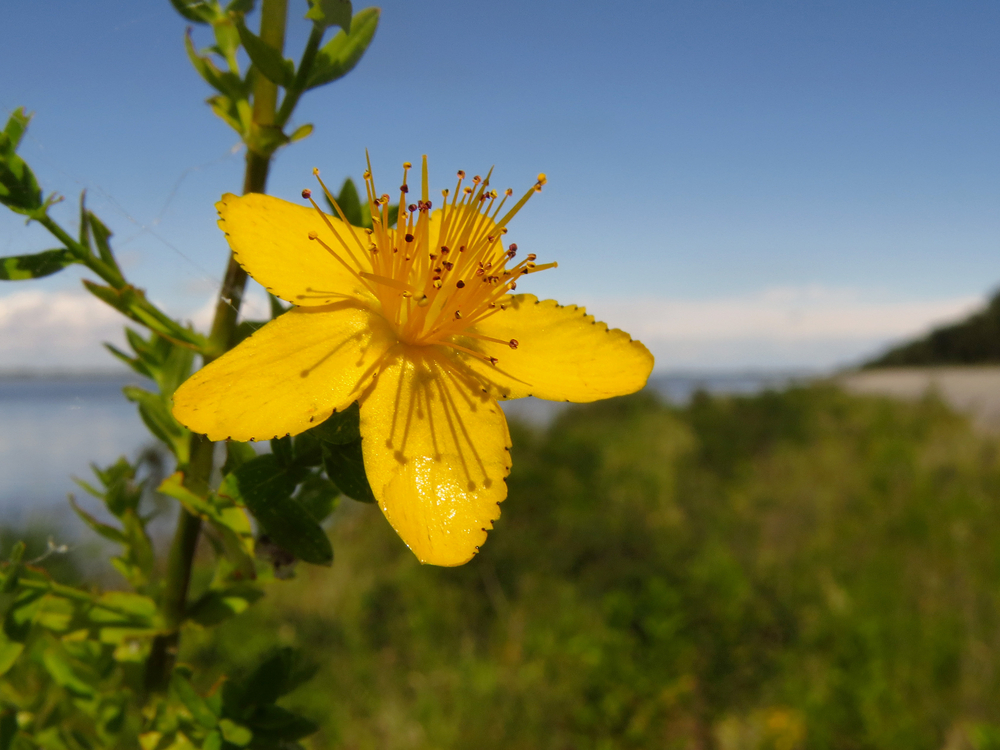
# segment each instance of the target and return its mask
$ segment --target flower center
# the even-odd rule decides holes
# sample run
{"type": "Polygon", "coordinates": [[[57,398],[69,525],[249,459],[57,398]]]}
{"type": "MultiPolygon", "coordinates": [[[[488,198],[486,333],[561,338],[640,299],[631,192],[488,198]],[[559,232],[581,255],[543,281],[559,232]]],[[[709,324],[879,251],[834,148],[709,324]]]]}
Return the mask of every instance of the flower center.
{"type": "MultiPolygon", "coordinates": [[[[409,164],[405,162],[396,227],[390,227],[389,194],[377,194],[370,166],[364,176],[373,229],[368,230],[368,247],[358,247],[361,258],[337,235],[354,264],[346,262],[334,248],[326,248],[348,268],[356,264],[355,274],[380,303],[383,315],[394,328],[401,342],[413,345],[444,345],[496,363],[494,359],[455,344],[451,339],[457,335],[493,341],[517,348],[517,340],[501,341],[477,334],[472,328],[478,322],[505,309],[503,296],[515,290],[520,277],[558,265],[554,263],[537,265],[534,253],[515,264],[517,244],[503,245],[509,221],[546,182],[545,174],[540,174],[534,186],[504,214],[500,214],[513,191],[508,188],[501,197],[490,186],[490,175],[473,177],[470,184],[464,185],[466,174],[460,170],[454,192],[443,190],[443,207],[433,211],[428,194],[427,156],[423,158],[420,200],[407,204],[409,164]]],[[[320,179],[327,196],[342,220],[347,221],[335,200],[320,179]]],[[[319,209],[306,190],[302,193],[319,209]]]]}

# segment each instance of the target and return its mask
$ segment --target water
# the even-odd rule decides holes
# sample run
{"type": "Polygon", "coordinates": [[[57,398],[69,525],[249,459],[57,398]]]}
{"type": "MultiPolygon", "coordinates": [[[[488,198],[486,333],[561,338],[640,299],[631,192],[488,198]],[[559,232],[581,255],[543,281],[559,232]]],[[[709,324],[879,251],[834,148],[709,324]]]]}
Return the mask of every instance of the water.
{"type": "Polygon", "coordinates": [[[121,393],[122,385],[138,383],[136,378],[120,377],[0,378],[0,515],[6,522],[20,525],[42,523],[54,509],[65,507],[67,493],[84,494],[71,478],[75,476],[93,483],[94,477],[89,464],[108,465],[124,455],[131,459],[152,440],[138,416],[135,406],[125,400],[121,393]]]}
{"type": "MultiPolygon", "coordinates": [[[[140,383],[136,377],[125,376],[79,377],[0,378],[0,519],[11,525],[57,525],[77,531],[82,528],[75,518],[67,522],[66,495],[72,491],[91,511],[98,508],[72,480],[74,476],[92,482],[91,461],[103,466],[114,462],[122,454],[133,460],[144,447],[154,442],[138,416],[135,406],[124,399],[120,391],[123,385],[140,383]]],[[[767,388],[782,388],[798,376],[794,374],[757,373],[745,374],[680,373],[657,376],[650,381],[650,387],[672,402],[683,403],[699,388],[716,393],[752,393],[767,388]]],[[[567,404],[542,401],[528,398],[503,404],[508,415],[543,427],[567,404]]]]}

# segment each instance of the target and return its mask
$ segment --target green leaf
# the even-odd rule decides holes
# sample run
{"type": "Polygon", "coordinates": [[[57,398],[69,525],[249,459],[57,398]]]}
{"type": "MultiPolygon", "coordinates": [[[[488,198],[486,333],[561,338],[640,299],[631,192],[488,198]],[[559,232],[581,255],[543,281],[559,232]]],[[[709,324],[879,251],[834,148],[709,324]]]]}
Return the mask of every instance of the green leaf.
{"type": "Polygon", "coordinates": [[[335,484],[328,479],[317,474],[312,474],[304,480],[294,498],[310,515],[318,523],[322,523],[332,512],[336,506],[336,502],[339,495],[339,491],[335,484]]]}
{"type": "Polygon", "coordinates": [[[221,719],[219,722],[219,728],[225,740],[230,743],[239,747],[244,747],[248,745],[253,738],[253,732],[246,727],[236,723],[229,719],[221,719]]]}
{"type": "Polygon", "coordinates": [[[171,679],[170,689],[190,712],[193,719],[204,728],[213,729],[219,724],[218,718],[205,701],[195,690],[189,681],[179,672],[175,671],[171,679]]]}
{"type": "Polygon", "coordinates": [[[251,579],[255,577],[253,558],[254,551],[253,532],[248,518],[242,509],[233,505],[231,499],[213,496],[209,499],[200,497],[183,486],[183,472],[176,472],[161,483],[158,491],[178,500],[191,513],[208,520],[221,536],[227,557],[232,561],[241,577],[251,579]]]}
{"type": "Polygon", "coordinates": [[[25,644],[10,640],[0,631],[0,676],[6,673],[14,664],[24,649],[25,644]]]}
{"type": "Polygon", "coordinates": [[[96,489],[82,480],[74,479],[75,482],[89,493],[104,501],[110,512],[117,517],[121,518],[127,511],[133,510],[137,507],[143,493],[143,484],[135,481],[136,468],[129,463],[124,457],[120,457],[117,462],[103,470],[95,464],[91,463],[91,469],[104,487],[103,491],[96,489]]]}
{"type": "Polygon", "coordinates": [[[95,605],[90,611],[89,616],[92,621],[99,623],[108,623],[138,625],[150,628],[158,628],[162,626],[156,602],[150,598],[133,592],[106,592],[98,598],[99,604],[107,604],[114,611],[95,605]]]}
{"type": "Polygon", "coordinates": [[[319,727],[313,722],[276,705],[266,705],[257,709],[246,721],[258,738],[263,740],[282,741],[289,742],[304,738],[318,731],[319,727]]]}
{"type": "Polygon", "coordinates": [[[241,41],[251,61],[266,78],[277,85],[288,88],[293,82],[295,75],[294,65],[292,61],[284,58],[281,53],[247,28],[243,21],[238,21],[236,27],[241,41]]]}
{"type": "Polygon", "coordinates": [[[155,394],[133,386],[127,386],[122,389],[127,399],[138,405],[141,418],[152,433],[168,446],[181,465],[189,461],[190,432],[174,418],[162,394],[155,394]]]}
{"type": "Polygon", "coordinates": [[[209,57],[199,55],[194,46],[190,31],[186,36],[185,46],[190,60],[195,69],[207,83],[222,94],[235,101],[246,98],[248,92],[242,79],[234,73],[220,70],[209,57]]]}
{"type": "Polygon", "coordinates": [[[360,430],[359,425],[360,409],[357,401],[342,411],[333,413],[328,419],[307,431],[324,443],[339,444],[345,444],[360,440],[360,430]]]}
{"type": "Polygon", "coordinates": [[[32,116],[27,114],[22,106],[13,112],[5,126],[3,134],[6,137],[8,146],[13,153],[18,148],[32,116]]]}
{"type": "Polygon", "coordinates": [[[262,455],[244,464],[224,478],[218,494],[245,505],[275,543],[300,559],[313,564],[332,565],[333,552],[327,535],[307,511],[291,497],[302,470],[283,467],[274,455],[262,455]]]}
{"type": "Polygon", "coordinates": [[[113,233],[92,213],[88,211],[86,215],[100,258],[106,263],[113,268],[119,271],[119,267],[111,249],[109,240],[113,233]]]}
{"type": "Polygon", "coordinates": [[[228,619],[245,611],[264,595],[261,590],[247,584],[242,584],[224,589],[208,591],[187,608],[186,618],[204,627],[209,627],[217,625],[228,619]]]}
{"type": "Polygon", "coordinates": [[[153,374],[145,364],[138,359],[130,356],[111,344],[105,343],[104,346],[111,354],[123,362],[134,371],[141,375],[153,380],[153,374]]]}
{"type": "Polygon", "coordinates": [[[329,443],[324,446],[324,465],[327,475],[344,494],[353,499],[362,502],[375,503],[376,499],[372,491],[366,475],[364,466],[361,440],[350,443],[342,444],[333,444],[329,443]]]}
{"type": "Polygon", "coordinates": [[[356,14],[350,24],[350,31],[340,31],[317,52],[315,61],[306,83],[306,90],[327,84],[344,76],[354,68],[366,51],[376,31],[380,15],[379,8],[367,8],[356,14]]]}
{"type": "Polygon", "coordinates": [[[352,6],[350,0],[309,0],[311,7],[304,17],[324,28],[336,25],[349,32],[352,24],[352,6]]]}
{"type": "Polygon", "coordinates": [[[289,647],[281,647],[259,664],[251,674],[242,682],[242,691],[238,697],[243,706],[261,706],[272,704],[281,697],[289,693],[312,678],[317,670],[316,665],[306,660],[301,650],[289,647]]]}
{"type": "Polygon", "coordinates": [[[231,0],[226,7],[226,11],[246,14],[251,12],[255,5],[255,0],[231,0]]]}
{"type": "Polygon", "coordinates": [[[71,664],[62,653],[53,647],[46,650],[42,656],[42,661],[49,674],[56,683],[66,689],[75,696],[83,698],[94,698],[96,694],[95,688],[79,676],[71,664]]]}
{"type": "Polygon", "coordinates": [[[83,283],[86,289],[96,297],[133,320],[171,340],[183,342],[202,349],[207,345],[204,337],[172,320],[164,320],[158,317],[150,310],[143,291],[130,285],[118,289],[97,284],[85,279],[83,283]]]}
{"type": "Polygon", "coordinates": [[[311,135],[314,129],[314,125],[307,123],[300,126],[293,131],[289,137],[289,142],[296,142],[304,139],[311,135]]]}
{"type": "Polygon", "coordinates": [[[114,527],[99,521],[93,516],[84,511],[77,503],[74,496],[71,493],[68,497],[69,503],[74,511],[84,522],[88,527],[99,535],[116,543],[123,544],[127,544],[127,539],[124,532],[114,527]]]}
{"type": "Polygon", "coordinates": [[[13,281],[40,278],[56,273],[66,267],[79,261],[70,251],[64,248],[60,248],[29,255],[0,257],[0,280],[9,280],[13,281]]]}
{"type": "Polygon", "coordinates": [[[29,215],[37,214],[43,207],[41,190],[32,171],[22,159],[15,153],[31,118],[21,107],[12,113],[4,129],[0,134],[0,203],[16,212],[29,215]]]}
{"type": "Polygon", "coordinates": [[[205,24],[209,24],[219,16],[220,10],[217,2],[210,0],[169,0],[178,13],[186,19],[195,23],[205,24]]]}
{"type": "Polygon", "coordinates": [[[294,460],[293,443],[292,438],[288,436],[283,437],[270,440],[271,451],[281,467],[286,469],[291,466],[294,460]]]}

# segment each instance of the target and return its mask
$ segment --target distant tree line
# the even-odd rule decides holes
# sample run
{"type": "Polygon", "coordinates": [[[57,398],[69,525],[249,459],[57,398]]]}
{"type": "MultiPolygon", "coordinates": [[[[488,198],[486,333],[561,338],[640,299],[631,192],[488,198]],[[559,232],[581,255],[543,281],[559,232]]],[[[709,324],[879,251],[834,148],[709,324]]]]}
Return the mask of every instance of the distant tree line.
{"type": "Polygon", "coordinates": [[[936,365],[1000,364],[1000,291],[992,297],[986,308],[957,323],[935,329],[926,336],[894,348],[865,364],[864,368],[903,366],[936,365]]]}

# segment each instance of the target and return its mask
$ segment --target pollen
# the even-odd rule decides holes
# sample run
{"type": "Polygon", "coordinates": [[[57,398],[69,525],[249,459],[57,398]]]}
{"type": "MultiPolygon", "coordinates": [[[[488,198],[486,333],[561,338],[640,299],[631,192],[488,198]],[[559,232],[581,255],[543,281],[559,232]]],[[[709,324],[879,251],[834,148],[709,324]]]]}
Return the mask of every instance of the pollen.
{"type": "MultiPolygon", "coordinates": [[[[520,277],[557,266],[553,263],[536,266],[534,253],[515,265],[517,244],[503,245],[510,221],[546,183],[545,174],[539,174],[533,186],[511,207],[503,211],[514,194],[510,188],[501,193],[490,188],[491,169],[485,176],[475,175],[467,185],[465,170],[459,170],[454,190],[442,189],[443,205],[432,212],[426,156],[421,163],[420,198],[414,202],[407,201],[409,162],[404,163],[396,218],[389,215],[389,195],[377,192],[370,164],[364,174],[367,202],[373,225],[363,242],[356,242],[365,252],[357,275],[380,304],[382,316],[391,324],[402,342],[410,345],[443,346],[461,351],[496,365],[498,359],[481,354],[455,342],[455,336],[474,340],[487,338],[476,333],[476,323],[505,309],[504,296],[516,289],[520,277]],[[468,278],[478,278],[483,283],[469,283],[468,278]]],[[[343,248],[326,248],[339,260],[355,257],[349,246],[354,238],[337,236],[343,248]]],[[[343,222],[347,219],[320,178],[320,184],[343,222]]],[[[517,350],[517,340],[495,341],[517,350]]],[[[305,190],[302,195],[320,210],[305,190]]]]}

